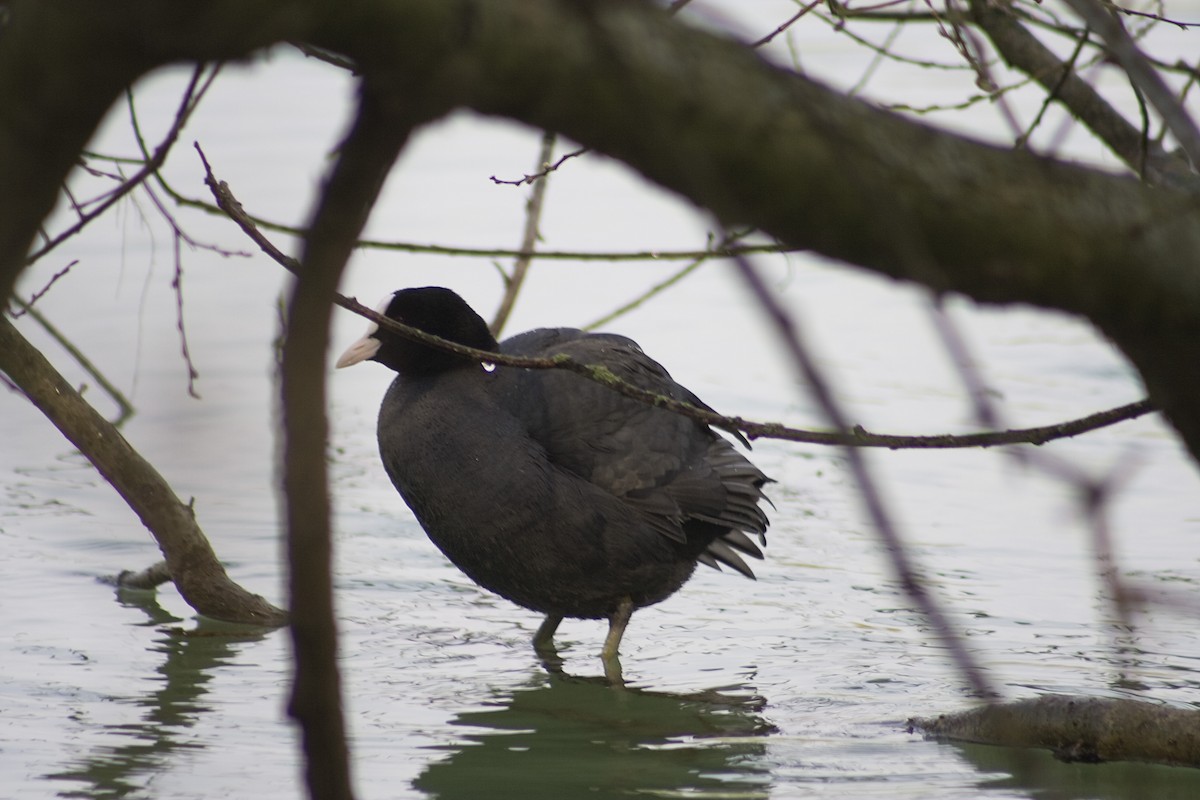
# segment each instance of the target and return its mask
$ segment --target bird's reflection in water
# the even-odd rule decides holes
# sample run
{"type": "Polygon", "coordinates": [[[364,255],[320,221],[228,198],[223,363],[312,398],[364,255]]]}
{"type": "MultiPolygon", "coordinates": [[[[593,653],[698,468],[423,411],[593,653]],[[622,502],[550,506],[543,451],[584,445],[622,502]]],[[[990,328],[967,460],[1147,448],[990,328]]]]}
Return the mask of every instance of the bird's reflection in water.
{"type": "Polygon", "coordinates": [[[454,723],[465,727],[461,742],[449,748],[449,756],[433,761],[416,780],[414,786],[434,798],[594,798],[639,796],[660,797],[768,797],[770,777],[763,758],[765,736],[776,730],[759,715],[765,701],[744,687],[684,695],[650,691],[552,672],[538,678],[537,687],[513,691],[493,708],[461,713],[454,723]]]}

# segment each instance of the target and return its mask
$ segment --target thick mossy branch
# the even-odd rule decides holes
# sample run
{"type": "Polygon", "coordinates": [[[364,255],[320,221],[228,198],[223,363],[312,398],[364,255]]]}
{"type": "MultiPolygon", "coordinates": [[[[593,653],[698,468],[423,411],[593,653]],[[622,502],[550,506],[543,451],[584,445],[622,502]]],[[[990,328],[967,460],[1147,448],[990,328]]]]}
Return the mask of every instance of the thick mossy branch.
{"type": "Polygon", "coordinates": [[[638,401],[667,409],[699,421],[754,440],[762,438],[814,444],[897,449],[958,449],[1023,444],[1040,445],[1058,439],[1067,438],[1143,416],[1156,410],[1150,400],[1142,400],[1068,421],[1037,427],[961,434],[911,435],[876,434],[857,426],[846,432],[797,429],[774,422],[758,422],[735,416],[728,416],[629,384],[603,365],[581,363],[564,354],[546,358],[517,357],[475,349],[449,341],[384,316],[353,299],[338,295],[335,303],[403,336],[449,351],[505,367],[529,369],[562,369],[582,376],[638,401]]]}
{"type": "Polygon", "coordinates": [[[975,708],[967,711],[930,718],[915,718],[909,721],[910,730],[919,730],[929,738],[1015,747],[1047,748],[1062,760],[1091,762],[1110,761],[1133,761],[1200,768],[1200,711],[1159,705],[1128,699],[1108,699],[1073,696],[1045,696],[1037,698],[975,708]]]}
{"type": "Polygon", "coordinates": [[[182,596],[196,612],[221,621],[277,627],[286,623],[288,615],[261,597],[247,591],[229,578],[195,519],[192,508],[180,501],[164,478],[127,442],[118,430],[86,402],[38,351],[23,337],[6,317],[0,315],[0,371],[4,372],[96,468],[131,507],[158,542],[170,574],[182,596]]]}

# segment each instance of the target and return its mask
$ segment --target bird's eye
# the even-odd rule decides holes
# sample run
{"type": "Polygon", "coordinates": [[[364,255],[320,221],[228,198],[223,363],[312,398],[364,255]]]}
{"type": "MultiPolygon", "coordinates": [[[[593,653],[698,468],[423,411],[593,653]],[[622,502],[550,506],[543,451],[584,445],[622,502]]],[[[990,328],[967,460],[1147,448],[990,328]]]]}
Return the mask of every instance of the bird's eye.
{"type": "Polygon", "coordinates": [[[497,366],[495,363],[485,361],[480,363],[485,372],[492,373],[496,370],[497,366]]]}

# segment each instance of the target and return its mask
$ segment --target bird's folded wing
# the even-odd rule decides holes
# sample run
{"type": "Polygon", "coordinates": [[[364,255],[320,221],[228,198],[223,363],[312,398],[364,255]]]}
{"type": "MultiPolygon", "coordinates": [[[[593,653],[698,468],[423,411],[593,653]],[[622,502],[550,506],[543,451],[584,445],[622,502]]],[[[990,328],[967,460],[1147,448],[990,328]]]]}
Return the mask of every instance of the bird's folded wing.
{"type": "MultiPolygon", "coordinates": [[[[643,515],[654,531],[683,542],[685,523],[694,520],[757,534],[765,532],[766,519],[758,504],[766,477],[727,442],[700,422],[639,402],[573,373],[511,370],[503,377],[511,410],[525,422],[532,438],[544,447],[551,462],[618,496],[643,515]]],[[[571,329],[542,329],[503,342],[503,351],[524,355],[547,356],[563,353],[582,363],[602,365],[618,377],[638,387],[707,408],[628,338],[604,334],[587,334],[571,329]]],[[[743,536],[744,542],[727,542],[751,556],[762,557],[751,541],[743,536]]],[[[738,558],[711,553],[718,560],[742,571],[748,571],[738,558]]]]}

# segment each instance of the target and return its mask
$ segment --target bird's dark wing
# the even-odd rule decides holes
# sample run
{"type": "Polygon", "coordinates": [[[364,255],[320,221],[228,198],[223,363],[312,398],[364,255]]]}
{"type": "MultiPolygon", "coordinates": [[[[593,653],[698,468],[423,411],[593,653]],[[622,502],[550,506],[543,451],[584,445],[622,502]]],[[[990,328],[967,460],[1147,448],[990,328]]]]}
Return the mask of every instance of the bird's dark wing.
{"type": "MultiPolygon", "coordinates": [[[[542,446],[553,463],[614,494],[636,509],[655,531],[681,542],[687,541],[689,524],[705,523],[727,531],[713,542],[701,560],[709,564],[712,558],[747,574],[751,574],[734,549],[761,559],[762,553],[743,532],[763,535],[768,522],[759,505],[766,476],[708,426],[675,413],[638,402],[583,377],[560,370],[501,370],[497,373],[504,388],[505,403],[526,425],[532,438],[542,446]]],[[[503,341],[501,351],[516,355],[547,356],[563,353],[582,363],[602,365],[624,381],[650,391],[706,408],[689,390],[675,382],[663,367],[646,355],[633,340],[610,334],[589,334],[573,329],[540,329],[503,341]]]]}

